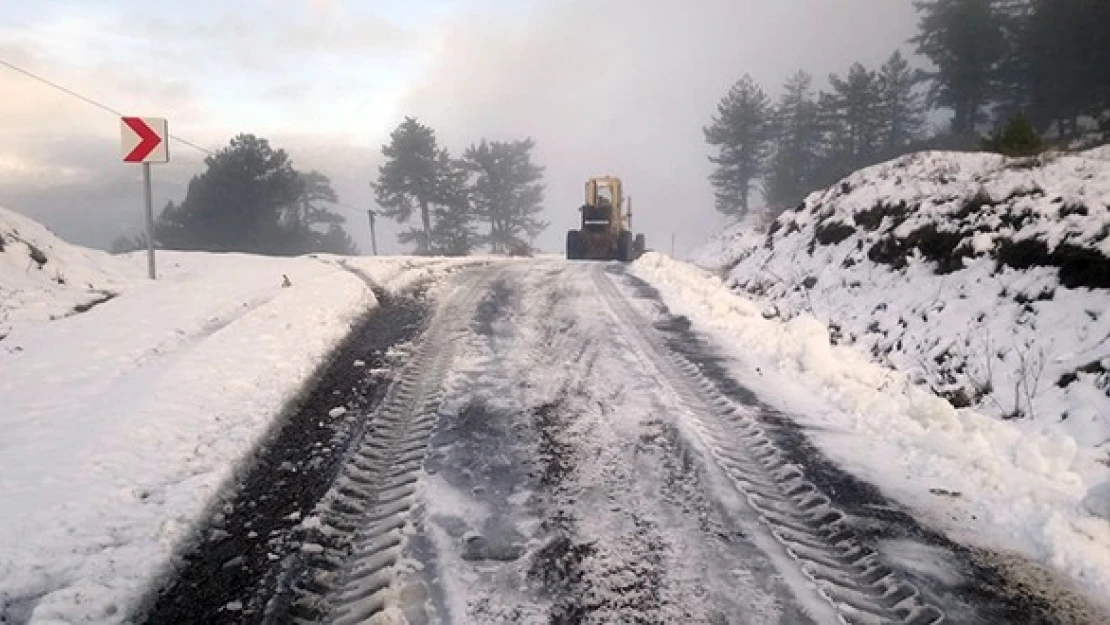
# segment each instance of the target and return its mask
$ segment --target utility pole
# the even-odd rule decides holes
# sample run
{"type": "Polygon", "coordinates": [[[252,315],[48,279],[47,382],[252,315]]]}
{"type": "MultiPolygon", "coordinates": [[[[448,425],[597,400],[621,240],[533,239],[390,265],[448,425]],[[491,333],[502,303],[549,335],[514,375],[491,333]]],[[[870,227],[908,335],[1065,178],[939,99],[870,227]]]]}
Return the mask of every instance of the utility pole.
{"type": "Polygon", "coordinates": [[[373,255],[377,257],[378,253],[376,242],[375,221],[375,213],[373,209],[368,209],[367,211],[369,219],[370,230],[372,250],[373,255]]]}
{"type": "Polygon", "coordinates": [[[670,254],[672,258],[674,257],[675,253],[675,233],[672,232],[671,237],[671,245],[670,254]]]}

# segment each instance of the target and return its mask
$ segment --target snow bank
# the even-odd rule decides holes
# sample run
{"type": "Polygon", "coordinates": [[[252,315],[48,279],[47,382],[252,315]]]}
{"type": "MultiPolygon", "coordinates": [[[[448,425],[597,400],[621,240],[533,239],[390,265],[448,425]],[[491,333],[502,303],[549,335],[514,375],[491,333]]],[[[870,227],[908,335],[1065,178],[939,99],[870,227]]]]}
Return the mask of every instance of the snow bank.
{"type": "Polygon", "coordinates": [[[168,559],[213,496],[332,347],[349,331],[351,321],[375,303],[366,286],[352,274],[308,259],[274,259],[165,253],[159,255],[166,275],[158,284],[127,284],[124,294],[83,314],[56,321],[18,324],[0,347],[0,501],[5,502],[0,531],[0,608],[32,622],[114,622],[125,617],[132,599],[168,559]],[[293,286],[281,288],[282,273],[290,276],[293,286]]]}
{"type": "Polygon", "coordinates": [[[858,172],[825,191],[813,194],[794,211],[787,211],[762,234],[738,228],[719,236],[694,257],[698,265],[720,271],[730,287],[748,294],[786,320],[806,312],[833,329],[834,340],[860,346],[877,361],[910,374],[914,382],[948,399],[953,405],[1024,422],[1047,435],[1058,432],[1073,437],[1080,446],[1106,448],[1110,434],[1110,147],[1075,154],[1016,160],[988,154],[918,153],[858,172]]]}
{"type": "Polygon", "coordinates": [[[141,270],[133,264],[102,252],[68,245],[41,224],[0,207],[0,338],[10,332],[12,324],[22,321],[51,319],[74,314],[77,309],[112,296],[124,285],[141,276],[141,270]]]}
{"type": "Polygon", "coordinates": [[[145,278],[145,255],[112,256],[67,245],[33,222],[6,212],[0,215],[5,250],[0,258],[0,301],[8,323],[0,352],[0,622],[65,623],[122,623],[148,584],[180,546],[215,495],[356,320],[376,304],[365,278],[387,288],[433,278],[468,260],[414,259],[346,259],[364,275],[357,275],[333,257],[270,258],[233,254],[159,252],[159,281],[145,278]],[[91,289],[110,291],[117,296],[81,313],[71,310],[91,289]],[[48,257],[42,268],[27,263],[32,247],[48,257]],[[54,270],[67,277],[65,285],[53,280],[54,270]]]}
{"type": "Polygon", "coordinates": [[[835,462],[881,487],[887,494],[915,509],[921,519],[959,540],[1000,551],[1018,553],[1066,576],[1105,604],[1104,590],[1110,586],[1110,523],[1093,515],[1105,507],[1107,468],[1096,461],[1094,450],[1081,448],[1064,432],[1037,431],[1026,421],[1003,421],[973,409],[958,409],[899,372],[874,362],[867,351],[852,345],[835,345],[825,323],[808,313],[799,313],[787,320],[771,317],[765,305],[734,292],[727,281],[702,269],[650,253],[635,264],[633,271],[659,289],[673,312],[690,317],[699,329],[717,337],[716,345],[732,345],[731,358],[743,366],[736,376],[764,399],[808,426],[815,443],[835,462]]]}

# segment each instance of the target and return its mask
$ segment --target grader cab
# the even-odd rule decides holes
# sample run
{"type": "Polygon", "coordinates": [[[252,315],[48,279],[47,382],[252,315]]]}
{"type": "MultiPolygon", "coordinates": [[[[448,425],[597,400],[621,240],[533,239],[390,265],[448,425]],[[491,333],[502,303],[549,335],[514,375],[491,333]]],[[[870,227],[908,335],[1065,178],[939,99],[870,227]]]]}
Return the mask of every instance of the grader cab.
{"type": "Polygon", "coordinates": [[[590,178],[585,187],[585,204],[579,208],[581,215],[581,229],[567,232],[566,255],[568,260],[616,260],[624,262],[635,261],[645,251],[645,239],[643,234],[633,236],[631,229],[631,198],[623,197],[621,179],[610,176],[590,178]]]}

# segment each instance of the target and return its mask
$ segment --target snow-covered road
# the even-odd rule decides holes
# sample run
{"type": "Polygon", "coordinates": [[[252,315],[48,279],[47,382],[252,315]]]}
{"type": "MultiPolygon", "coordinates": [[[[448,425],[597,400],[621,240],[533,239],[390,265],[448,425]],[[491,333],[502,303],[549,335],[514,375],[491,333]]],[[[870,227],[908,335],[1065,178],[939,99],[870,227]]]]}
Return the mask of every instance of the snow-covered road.
{"type": "Polygon", "coordinates": [[[300,555],[284,563],[292,590],[275,589],[278,599],[261,604],[243,596],[216,610],[215,620],[280,622],[291,617],[337,623],[891,623],[1100,622],[1094,608],[1048,583],[1025,580],[1021,588],[986,560],[915,521],[914,514],[826,460],[799,426],[747,388],[731,362],[692,328],[690,320],[672,314],[654,289],[618,265],[544,260],[495,265],[466,272],[444,293],[426,331],[380,406],[368,412],[363,438],[353,443],[333,488],[303,520],[300,555]]]}
{"type": "MultiPolygon", "coordinates": [[[[1109,622],[1090,599],[1110,574],[1106,525],[1077,506],[1093,472],[1053,470],[1051,445],[1026,443],[1045,463],[1006,450],[1021,441],[1005,424],[955,412],[940,400],[894,383],[846,346],[831,346],[820,324],[763,319],[756,308],[692,267],[654,255],[632,265],[538,259],[286,259],[167,253],[166,275],[156,284],[131,276],[127,259],[99,259],[114,299],[79,312],[72,306],[94,288],[41,280],[15,292],[0,355],[0,522],[0,623],[242,622],[431,623],[883,623],[1109,622]]],[[[50,258],[67,258],[59,242],[50,258]]]]}
{"type": "MultiPolygon", "coordinates": [[[[382,609],[396,608],[412,622],[497,623],[593,622],[597,623],[828,622],[834,614],[807,586],[783,555],[764,548],[771,544],[733,494],[700,479],[697,443],[680,434],[681,404],[639,358],[623,324],[612,315],[598,289],[601,267],[553,263],[502,269],[491,275],[471,321],[462,328],[440,416],[413,508],[414,538],[400,548],[399,583],[381,593],[382,609]]],[[[336,593],[336,612],[356,622],[373,614],[378,604],[364,595],[336,593]]]]}

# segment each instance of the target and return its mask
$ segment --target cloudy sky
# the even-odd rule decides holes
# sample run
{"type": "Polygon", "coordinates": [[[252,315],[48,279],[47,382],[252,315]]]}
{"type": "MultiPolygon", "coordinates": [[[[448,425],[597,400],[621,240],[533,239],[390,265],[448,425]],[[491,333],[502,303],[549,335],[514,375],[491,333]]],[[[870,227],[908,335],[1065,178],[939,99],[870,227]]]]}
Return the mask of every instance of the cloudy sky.
{"type": "MultiPolygon", "coordinates": [[[[785,76],[803,67],[823,80],[830,72],[843,72],[854,60],[876,66],[913,34],[916,19],[910,0],[267,0],[162,2],[131,0],[11,1],[0,14],[0,59],[45,77],[126,114],[168,117],[171,133],[215,151],[237,132],[252,132],[289,151],[298,169],[318,169],[331,177],[344,205],[361,208],[373,201],[368,184],[381,164],[380,146],[406,114],[434,127],[442,143],[456,154],[483,137],[494,139],[536,138],[536,160],[547,167],[547,217],[552,225],[538,242],[546,251],[561,251],[566,230],[574,226],[585,178],[608,172],[622,177],[636,207],[635,230],[647,233],[649,245],[668,250],[673,233],[680,253],[704,240],[725,222],[713,211],[706,147],[701,132],[728,86],[749,72],[775,96],[785,76]]],[[[118,233],[137,233],[141,223],[139,168],[120,163],[118,121],[114,115],[0,65],[0,205],[36,217],[73,242],[105,247],[118,233]]],[[[187,181],[202,170],[203,153],[173,142],[170,164],[154,167],[156,205],[182,198],[187,181]]],[[[365,214],[345,208],[352,235],[368,250],[365,214]]],[[[387,226],[378,243],[385,252],[399,251],[387,226]]]]}

